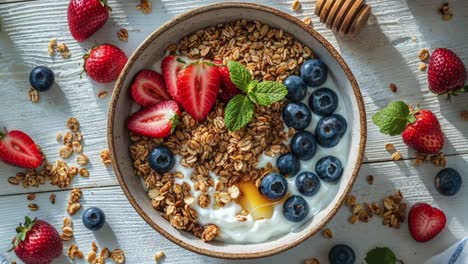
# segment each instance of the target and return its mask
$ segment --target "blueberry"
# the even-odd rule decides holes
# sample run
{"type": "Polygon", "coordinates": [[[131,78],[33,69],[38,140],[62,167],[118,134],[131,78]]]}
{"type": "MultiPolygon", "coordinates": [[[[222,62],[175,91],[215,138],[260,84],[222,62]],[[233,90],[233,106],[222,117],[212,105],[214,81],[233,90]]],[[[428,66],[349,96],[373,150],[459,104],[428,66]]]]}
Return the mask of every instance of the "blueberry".
{"type": "Polygon", "coordinates": [[[323,180],[329,182],[334,182],[338,181],[341,177],[343,172],[343,169],[341,161],[337,158],[333,156],[327,156],[318,160],[315,167],[317,175],[323,180]]]}
{"type": "Polygon", "coordinates": [[[299,172],[300,168],[300,160],[291,153],[287,153],[279,156],[276,163],[277,167],[282,175],[287,175],[285,176],[293,177],[299,172]]]}
{"type": "Polygon", "coordinates": [[[288,93],[286,96],[287,99],[294,102],[302,100],[306,95],[307,89],[307,87],[304,82],[299,76],[293,75],[286,78],[283,83],[286,87],[288,91],[288,93]]]}
{"type": "Polygon", "coordinates": [[[298,130],[302,130],[306,128],[310,124],[312,117],[310,109],[304,103],[298,102],[288,103],[283,109],[282,115],[284,123],[289,127],[292,127],[298,130]]]}
{"type": "Polygon", "coordinates": [[[283,213],[286,219],[293,222],[299,222],[303,220],[307,215],[309,211],[309,207],[307,203],[304,198],[298,195],[292,195],[284,202],[283,207],[283,213]]]}
{"type": "Polygon", "coordinates": [[[329,258],[330,264],[354,264],[355,262],[355,254],[352,248],[346,245],[342,244],[338,244],[334,246],[330,250],[329,254],[329,258]]]}
{"type": "Polygon", "coordinates": [[[288,184],[285,178],[281,175],[277,173],[271,173],[262,178],[261,184],[259,189],[261,194],[271,200],[278,200],[284,197],[286,194],[288,190],[288,184]]]}
{"type": "Polygon", "coordinates": [[[442,170],[436,175],[434,182],[435,186],[435,187],[440,194],[447,196],[452,196],[456,194],[460,189],[462,183],[462,179],[460,174],[459,173],[459,172],[452,168],[446,168],[442,170]]]}
{"type": "Polygon", "coordinates": [[[301,76],[305,83],[310,86],[315,87],[322,85],[326,80],[327,78],[327,70],[326,66],[321,60],[315,59],[311,59],[306,61],[302,64],[300,71],[301,71],[300,77],[301,76]]]}
{"type": "Polygon", "coordinates": [[[45,91],[47,91],[53,84],[55,79],[53,71],[49,68],[45,66],[36,66],[31,72],[29,78],[30,83],[33,88],[40,92],[45,91]]]}
{"type": "Polygon", "coordinates": [[[319,121],[316,127],[315,132],[315,136],[317,141],[320,146],[327,148],[333,147],[337,145],[344,134],[347,128],[347,123],[344,118],[340,115],[336,114],[331,115],[326,117],[322,117],[319,121]]]}
{"type": "Polygon", "coordinates": [[[170,171],[173,167],[175,163],[175,159],[173,154],[166,146],[160,145],[153,149],[149,156],[149,161],[151,168],[157,172],[162,173],[164,173],[170,171]]]}
{"type": "Polygon", "coordinates": [[[320,187],[320,181],[318,177],[314,173],[306,171],[300,173],[298,173],[300,174],[296,177],[295,182],[297,188],[300,193],[305,196],[312,196],[317,193],[320,187]]]}
{"type": "Polygon", "coordinates": [[[312,133],[308,131],[301,131],[297,133],[296,133],[292,139],[291,140],[291,150],[294,155],[298,158],[302,160],[308,160],[310,159],[315,155],[317,147],[316,139],[312,133]]]}
{"type": "Polygon", "coordinates": [[[338,98],[335,92],[328,88],[320,88],[312,93],[309,98],[309,105],[312,112],[318,115],[325,116],[331,115],[336,109],[338,105],[338,98]]]}
{"type": "Polygon", "coordinates": [[[96,231],[102,228],[105,223],[106,218],[104,212],[100,209],[96,207],[91,207],[87,209],[83,212],[82,218],[83,224],[90,230],[96,231]]]}

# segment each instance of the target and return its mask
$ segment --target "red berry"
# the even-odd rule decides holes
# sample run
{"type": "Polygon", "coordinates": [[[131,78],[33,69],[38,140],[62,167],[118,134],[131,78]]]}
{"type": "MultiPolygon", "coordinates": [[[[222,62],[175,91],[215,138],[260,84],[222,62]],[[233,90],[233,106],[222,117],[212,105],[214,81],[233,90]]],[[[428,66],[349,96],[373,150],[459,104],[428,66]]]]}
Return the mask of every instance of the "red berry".
{"type": "Polygon", "coordinates": [[[176,102],[180,103],[180,99],[178,94],[177,83],[177,75],[184,65],[184,64],[177,61],[177,57],[172,55],[169,55],[164,58],[161,64],[161,68],[162,74],[164,78],[167,90],[171,96],[176,102]]]}
{"type": "Polygon", "coordinates": [[[123,51],[119,48],[113,45],[109,44],[104,44],[93,48],[84,58],[84,67],[85,71],[91,79],[101,83],[108,83],[116,80],[125,65],[127,61],[127,57],[123,51]]]}
{"type": "Polygon", "coordinates": [[[165,84],[164,79],[162,75],[152,70],[143,70],[138,73],[133,81],[131,88],[131,95],[136,103],[142,106],[149,106],[154,105],[162,101],[171,100],[171,98],[167,91],[165,84]]]}
{"type": "Polygon", "coordinates": [[[61,237],[55,228],[47,222],[40,220],[32,220],[27,217],[24,226],[20,225],[17,229],[18,234],[13,241],[13,249],[18,258],[27,264],[47,264],[62,254],[63,245],[61,237]]]}
{"type": "Polygon", "coordinates": [[[0,131],[0,159],[4,161],[9,164],[20,167],[27,168],[37,168],[42,164],[43,158],[35,142],[28,135],[23,132],[17,130],[13,130],[5,134],[0,131]]]}
{"type": "MultiPolygon", "coordinates": [[[[228,102],[231,98],[240,93],[241,93],[241,90],[236,87],[232,81],[230,77],[230,73],[228,67],[226,66],[218,66],[218,70],[220,75],[221,80],[221,84],[219,93],[218,97],[224,102],[228,102]]],[[[222,62],[220,61],[214,61],[215,64],[222,64],[222,62]]]]}
{"type": "Polygon", "coordinates": [[[418,242],[424,242],[428,241],[432,239],[440,233],[444,228],[446,224],[446,216],[440,209],[434,208],[429,205],[425,203],[416,203],[411,209],[409,213],[408,220],[409,231],[414,240],[418,242]]]}
{"type": "Polygon", "coordinates": [[[431,91],[437,94],[445,94],[463,87],[467,78],[466,70],[464,65],[460,58],[452,51],[444,48],[437,48],[431,55],[429,64],[428,69],[428,79],[429,87],[431,91]]]}
{"type": "Polygon", "coordinates": [[[434,114],[431,111],[424,109],[418,111],[415,115],[416,121],[413,123],[408,124],[402,134],[402,138],[406,145],[420,152],[430,154],[434,154],[439,152],[442,148],[444,144],[444,138],[442,130],[438,120],[434,114]]]}
{"type": "Polygon", "coordinates": [[[171,134],[178,122],[178,119],[180,115],[180,110],[177,103],[171,100],[163,101],[155,105],[141,110],[132,115],[129,119],[127,123],[127,128],[131,131],[138,134],[150,137],[161,138],[165,137],[171,134]]]}
{"type": "Polygon", "coordinates": [[[181,103],[184,108],[195,120],[200,121],[204,120],[208,115],[216,101],[217,96],[219,92],[220,82],[220,78],[218,70],[216,66],[210,66],[202,62],[195,62],[179,72],[177,76],[177,93],[181,103]]]}
{"type": "Polygon", "coordinates": [[[109,17],[110,8],[107,4],[107,0],[71,0],[68,7],[68,23],[70,31],[75,40],[79,41],[83,41],[87,39],[106,23],[109,17]]]}

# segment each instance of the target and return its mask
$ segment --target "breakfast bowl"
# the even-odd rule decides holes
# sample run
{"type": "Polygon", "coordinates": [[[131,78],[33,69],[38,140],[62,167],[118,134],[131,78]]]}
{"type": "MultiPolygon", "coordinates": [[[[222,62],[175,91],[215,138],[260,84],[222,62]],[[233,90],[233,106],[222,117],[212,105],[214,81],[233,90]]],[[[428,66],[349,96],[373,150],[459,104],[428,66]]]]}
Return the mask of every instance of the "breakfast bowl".
{"type": "MultiPolygon", "coordinates": [[[[265,257],[282,252],[295,246],[314,235],[332,219],[353,186],[362,162],[366,138],[366,118],[363,100],[357,83],[351,71],[340,55],[321,35],[298,19],[270,7],[248,3],[220,3],[199,8],[178,16],[152,33],[134,52],[120,75],[114,89],[110,105],[108,124],[108,142],[114,171],[125,195],[130,203],[145,221],[162,235],[177,244],[194,252],[214,257],[238,259],[265,257]],[[300,65],[307,59],[318,58],[325,64],[328,71],[327,81],[321,86],[330,87],[338,95],[339,103],[335,112],[343,116],[346,124],[340,143],[334,148],[320,148],[313,159],[300,161],[302,168],[310,169],[320,157],[331,154],[341,159],[340,180],[321,179],[320,191],[307,202],[304,218],[285,221],[286,203],[293,197],[298,198],[298,189],[294,186],[294,175],[285,178],[290,189],[288,194],[278,202],[260,205],[262,209],[269,208],[270,215],[257,217],[259,209],[246,210],[241,200],[250,197],[243,185],[250,177],[245,175],[239,175],[243,166],[250,166],[251,155],[239,155],[241,161],[233,165],[236,172],[223,174],[234,175],[240,187],[230,185],[232,181],[216,177],[224,172],[214,164],[224,155],[231,157],[230,146],[226,151],[214,143],[197,143],[198,148],[207,148],[219,154],[207,159],[206,164],[212,164],[215,172],[206,172],[209,181],[189,182],[196,179],[193,169],[188,173],[183,173],[196,158],[190,161],[180,153],[192,152],[176,148],[190,148],[177,141],[191,135],[205,123],[214,121],[214,135],[218,129],[225,129],[222,114],[217,115],[216,111],[222,112],[224,103],[216,103],[207,120],[198,123],[186,113],[181,114],[180,124],[171,139],[147,139],[130,132],[127,127],[136,107],[130,91],[136,75],[143,69],[161,70],[161,61],[168,53],[182,50],[189,58],[182,59],[193,61],[203,55],[224,51],[226,56],[242,62],[242,57],[257,63],[245,63],[256,79],[284,81],[287,74],[299,74],[300,65]],[[182,172],[156,174],[152,171],[147,160],[152,148],[159,144],[166,144],[176,155],[175,164],[182,172]],[[239,44],[237,51],[226,53],[223,47],[209,45],[223,39],[233,45],[251,37],[261,39],[272,37],[280,40],[262,43],[239,44]],[[246,28],[245,36],[236,38],[232,29],[222,27],[229,23],[235,28],[246,28]],[[281,51],[281,55],[268,56],[266,51],[259,59],[255,50],[264,50],[268,48],[281,51]],[[210,209],[202,205],[205,195],[212,195],[208,202],[217,205],[210,209]],[[210,38],[198,46],[191,45],[198,37],[210,38]],[[135,158],[136,152],[143,153],[144,161],[135,158]],[[240,208],[241,210],[228,221],[229,214],[240,208]],[[267,70],[256,70],[255,65],[263,65],[267,70]],[[283,47],[291,42],[290,51],[283,47]],[[229,191],[216,193],[225,187],[229,191]],[[152,147],[140,144],[147,141],[152,147]],[[270,69],[277,61],[276,69],[270,69]],[[219,198],[229,193],[230,197],[219,198]],[[190,133],[183,127],[192,129],[190,133]],[[182,183],[180,178],[188,180],[182,183]]],[[[282,132],[281,112],[286,103],[276,102],[272,108],[254,108],[267,110],[253,116],[256,121],[267,120],[257,126],[251,121],[246,134],[224,133],[236,136],[227,140],[239,148],[249,148],[251,142],[245,143],[247,138],[263,140],[260,127],[268,127],[271,123],[280,124],[281,130],[276,133],[289,139],[296,131],[290,128],[282,132]]],[[[258,172],[251,173],[253,192],[257,192],[266,174],[279,171],[271,163],[258,161],[258,156],[254,166],[266,166],[258,172]]],[[[269,156],[288,155],[289,147],[284,142],[274,146],[269,142],[268,148],[269,156]]],[[[309,126],[316,125],[320,117],[314,114],[309,126]]],[[[226,58],[221,57],[215,65],[226,63],[226,58]]],[[[208,137],[211,130],[205,128],[208,137]]],[[[308,94],[315,89],[308,89],[308,94]]]]}

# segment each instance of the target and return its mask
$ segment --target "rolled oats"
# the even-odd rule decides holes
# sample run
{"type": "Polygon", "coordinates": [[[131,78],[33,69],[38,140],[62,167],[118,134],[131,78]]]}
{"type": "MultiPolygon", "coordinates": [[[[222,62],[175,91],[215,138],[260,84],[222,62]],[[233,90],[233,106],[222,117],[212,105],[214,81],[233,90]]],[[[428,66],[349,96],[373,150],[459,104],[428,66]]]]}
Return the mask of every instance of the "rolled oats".
{"type": "Polygon", "coordinates": [[[301,2],[298,0],[294,0],[291,6],[291,8],[294,12],[295,11],[301,8],[301,2]]]}
{"type": "Polygon", "coordinates": [[[75,117],[70,117],[67,121],[67,126],[71,131],[75,132],[79,131],[80,125],[78,121],[75,117]]]}
{"type": "Polygon", "coordinates": [[[303,22],[307,25],[311,25],[312,23],[311,17],[307,16],[303,19],[303,22]]]}
{"type": "Polygon", "coordinates": [[[213,224],[210,224],[206,226],[205,225],[201,238],[204,242],[208,242],[214,239],[220,235],[220,231],[219,227],[213,224]]]}
{"type": "Polygon", "coordinates": [[[55,50],[57,46],[57,42],[56,38],[53,38],[49,41],[48,46],[48,52],[50,56],[54,56],[55,54],[55,50]]]}
{"type": "Polygon", "coordinates": [[[391,156],[391,159],[395,161],[397,161],[401,159],[402,157],[401,153],[398,151],[394,152],[391,156]]]}
{"type": "Polygon", "coordinates": [[[140,0],[140,4],[136,6],[136,9],[140,11],[144,14],[148,14],[152,11],[151,2],[148,0],[140,0]]]}
{"type": "Polygon", "coordinates": [[[154,257],[156,263],[158,263],[164,259],[165,257],[165,253],[162,251],[160,251],[156,253],[154,257]]]}
{"type": "Polygon", "coordinates": [[[8,180],[9,183],[13,185],[19,185],[20,181],[18,181],[18,179],[14,177],[9,177],[8,180]]]}
{"type": "Polygon", "coordinates": [[[397,92],[398,88],[396,84],[394,83],[390,83],[389,87],[392,92],[395,93],[397,92]]]}
{"type": "Polygon", "coordinates": [[[73,229],[71,227],[67,226],[68,227],[63,227],[62,229],[62,233],[61,237],[63,241],[68,241],[72,239],[73,237],[73,229]]]}
{"type": "Polygon", "coordinates": [[[451,20],[453,18],[453,14],[449,4],[447,1],[447,3],[443,3],[439,10],[442,16],[442,19],[446,21],[451,20]]]}
{"type": "Polygon", "coordinates": [[[79,171],[80,176],[85,177],[89,177],[90,174],[88,169],[86,168],[80,168],[79,171]]]}
{"type": "Polygon", "coordinates": [[[63,58],[67,58],[71,57],[71,54],[66,44],[65,43],[61,43],[57,45],[57,50],[60,54],[62,57],[63,58]]]}
{"type": "Polygon", "coordinates": [[[73,243],[73,244],[70,245],[67,251],[67,254],[70,259],[74,260],[76,258],[82,259],[84,256],[82,252],[79,249],[77,245],[73,243]]]}
{"type": "Polygon", "coordinates": [[[79,141],[73,141],[72,144],[72,148],[75,153],[82,153],[83,151],[83,147],[79,141]]]}
{"type": "Polygon", "coordinates": [[[34,203],[30,203],[28,206],[28,207],[30,210],[31,211],[36,211],[40,208],[39,207],[38,205],[34,203]]]}
{"type": "Polygon", "coordinates": [[[328,239],[333,237],[333,233],[332,233],[331,229],[327,228],[323,230],[322,233],[323,237],[328,239]]]}
{"type": "Polygon", "coordinates": [[[93,241],[91,245],[92,251],[97,252],[98,251],[98,247],[95,241],[93,241]]]}
{"type": "Polygon", "coordinates": [[[102,248],[100,253],[99,256],[105,258],[109,258],[111,254],[108,248],[107,247],[103,247],[105,248],[102,248]]]}
{"type": "Polygon", "coordinates": [[[35,200],[36,196],[36,194],[32,193],[31,193],[27,195],[27,200],[31,201],[34,200],[35,200]]]}
{"type": "Polygon", "coordinates": [[[68,158],[72,155],[73,151],[73,149],[71,147],[67,146],[62,146],[59,150],[59,154],[61,158],[68,158]]]}
{"type": "Polygon", "coordinates": [[[38,102],[40,98],[39,94],[37,90],[33,88],[30,88],[29,93],[28,91],[29,95],[29,100],[34,103],[37,103],[38,102]]]}
{"type": "Polygon", "coordinates": [[[372,185],[374,182],[374,176],[372,175],[368,175],[366,178],[367,183],[370,185],[372,185]]]}
{"type": "Polygon", "coordinates": [[[88,262],[89,263],[93,263],[94,260],[95,262],[95,260],[97,256],[96,257],[96,252],[94,251],[90,251],[87,255],[86,259],[88,262]]]}
{"type": "Polygon", "coordinates": [[[427,58],[428,60],[430,53],[429,55],[429,50],[427,48],[423,48],[419,51],[418,56],[421,62],[423,62],[427,61],[427,58]]]}
{"type": "Polygon", "coordinates": [[[108,149],[105,149],[101,151],[100,154],[101,159],[104,165],[108,165],[112,163],[111,162],[110,153],[108,149]]]}
{"type": "Polygon", "coordinates": [[[51,194],[49,197],[49,202],[50,200],[51,204],[55,204],[56,195],[55,194],[51,194]]]}
{"type": "Polygon", "coordinates": [[[420,71],[425,71],[427,67],[426,63],[420,62],[418,67],[420,71]]]}
{"type": "Polygon", "coordinates": [[[81,204],[79,202],[80,198],[81,200],[82,193],[80,189],[74,188],[71,192],[68,200],[67,211],[69,215],[73,215],[81,208],[81,204]]]}
{"type": "Polygon", "coordinates": [[[86,156],[87,155],[82,154],[78,155],[76,160],[79,165],[87,165],[89,160],[88,161],[88,157],[86,156]]]}
{"type": "Polygon", "coordinates": [[[310,258],[310,259],[305,260],[304,264],[320,264],[318,260],[314,258],[310,258]]]}
{"type": "Polygon", "coordinates": [[[98,93],[98,98],[103,99],[107,97],[108,96],[108,92],[103,90],[98,93]]]}
{"type": "Polygon", "coordinates": [[[128,30],[124,28],[121,28],[117,33],[119,40],[124,41],[128,41],[128,30]]]}
{"type": "Polygon", "coordinates": [[[58,131],[56,135],[56,139],[59,143],[62,139],[62,134],[59,130],[59,133],[58,131]]]}

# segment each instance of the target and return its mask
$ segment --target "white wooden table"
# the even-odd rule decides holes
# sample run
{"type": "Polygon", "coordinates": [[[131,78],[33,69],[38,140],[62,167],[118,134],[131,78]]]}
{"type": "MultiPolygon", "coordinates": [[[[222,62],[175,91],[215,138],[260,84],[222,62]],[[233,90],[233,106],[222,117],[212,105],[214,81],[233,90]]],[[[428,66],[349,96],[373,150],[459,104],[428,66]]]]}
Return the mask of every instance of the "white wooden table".
{"type": "MultiPolygon", "coordinates": [[[[61,190],[50,185],[27,189],[7,184],[7,178],[18,172],[16,168],[0,163],[0,253],[7,255],[10,260],[18,261],[14,254],[6,253],[14,234],[14,227],[27,215],[45,219],[59,229],[66,214],[66,201],[71,187],[80,187],[84,193],[82,203],[84,207],[97,206],[105,211],[109,225],[103,230],[94,233],[87,230],[81,223],[80,214],[75,215],[75,241],[86,255],[95,239],[103,247],[124,249],[128,263],[154,263],[154,254],[161,250],[167,254],[166,263],[250,263],[254,261],[232,261],[205,257],[186,250],[163,238],[143,221],[126,200],[110,167],[106,167],[100,162],[99,152],[107,147],[106,136],[107,112],[109,97],[103,100],[96,97],[100,90],[112,91],[112,84],[103,85],[79,77],[83,52],[97,43],[109,42],[117,45],[130,55],[140,42],[164,22],[187,10],[218,1],[184,0],[153,0],[153,13],[145,15],[136,10],[137,0],[121,1],[109,0],[113,10],[110,20],[98,33],[83,43],[76,43],[69,33],[66,13],[68,1],[42,0],[17,3],[0,4],[0,16],[2,20],[2,31],[0,35],[0,127],[22,130],[30,134],[52,161],[58,158],[59,145],[55,139],[56,132],[65,130],[67,117],[76,116],[81,123],[85,142],[84,151],[91,159],[90,178],[76,177],[70,188],[61,190]],[[28,76],[31,69],[38,65],[47,65],[55,71],[57,84],[49,92],[41,93],[40,103],[34,104],[28,100],[28,76]],[[47,43],[52,38],[57,38],[59,42],[66,42],[72,53],[71,59],[51,58],[47,53],[47,43]],[[36,192],[39,211],[31,212],[27,207],[26,193],[36,192]],[[116,33],[121,26],[129,29],[129,42],[118,41],[116,33]],[[56,204],[52,206],[48,200],[50,193],[57,194],[56,204]]],[[[467,95],[454,98],[452,105],[432,94],[427,89],[426,74],[418,70],[418,52],[420,48],[450,47],[468,64],[468,2],[461,0],[452,1],[455,16],[450,22],[443,21],[438,13],[441,0],[369,0],[374,15],[358,39],[351,41],[338,39],[313,16],[314,1],[302,0],[304,8],[298,13],[290,11],[291,0],[263,0],[258,2],[291,13],[301,18],[310,15],[313,19],[314,27],[339,50],[355,74],[364,96],[368,120],[379,109],[392,100],[398,99],[430,109],[438,116],[447,138],[444,149],[448,165],[462,172],[465,182],[455,197],[445,197],[438,194],[433,187],[433,179],[439,168],[429,164],[418,167],[411,165],[416,153],[407,150],[399,137],[381,136],[374,124],[368,123],[368,140],[365,161],[353,190],[360,201],[372,201],[380,199],[400,188],[408,203],[426,202],[442,208],[448,217],[447,228],[432,241],[420,245],[411,239],[405,223],[399,231],[382,225],[380,219],[375,218],[369,223],[348,224],[347,219],[350,215],[349,209],[343,207],[328,226],[334,233],[333,239],[324,239],[321,235],[317,235],[293,249],[277,256],[256,260],[255,263],[300,263],[306,258],[315,257],[322,263],[328,263],[327,257],[330,246],[343,241],[356,250],[358,263],[364,263],[365,253],[376,246],[388,246],[406,263],[421,263],[468,234],[468,212],[466,202],[468,198],[468,123],[461,120],[460,112],[467,109],[467,95]],[[390,141],[402,152],[404,160],[393,162],[383,146],[390,141]],[[395,95],[387,87],[393,81],[400,89],[395,95]],[[375,175],[375,185],[366,184],[366,175],[375,175]]],[[[72,263],[64,255],[54,263],[72,263]]]]}

